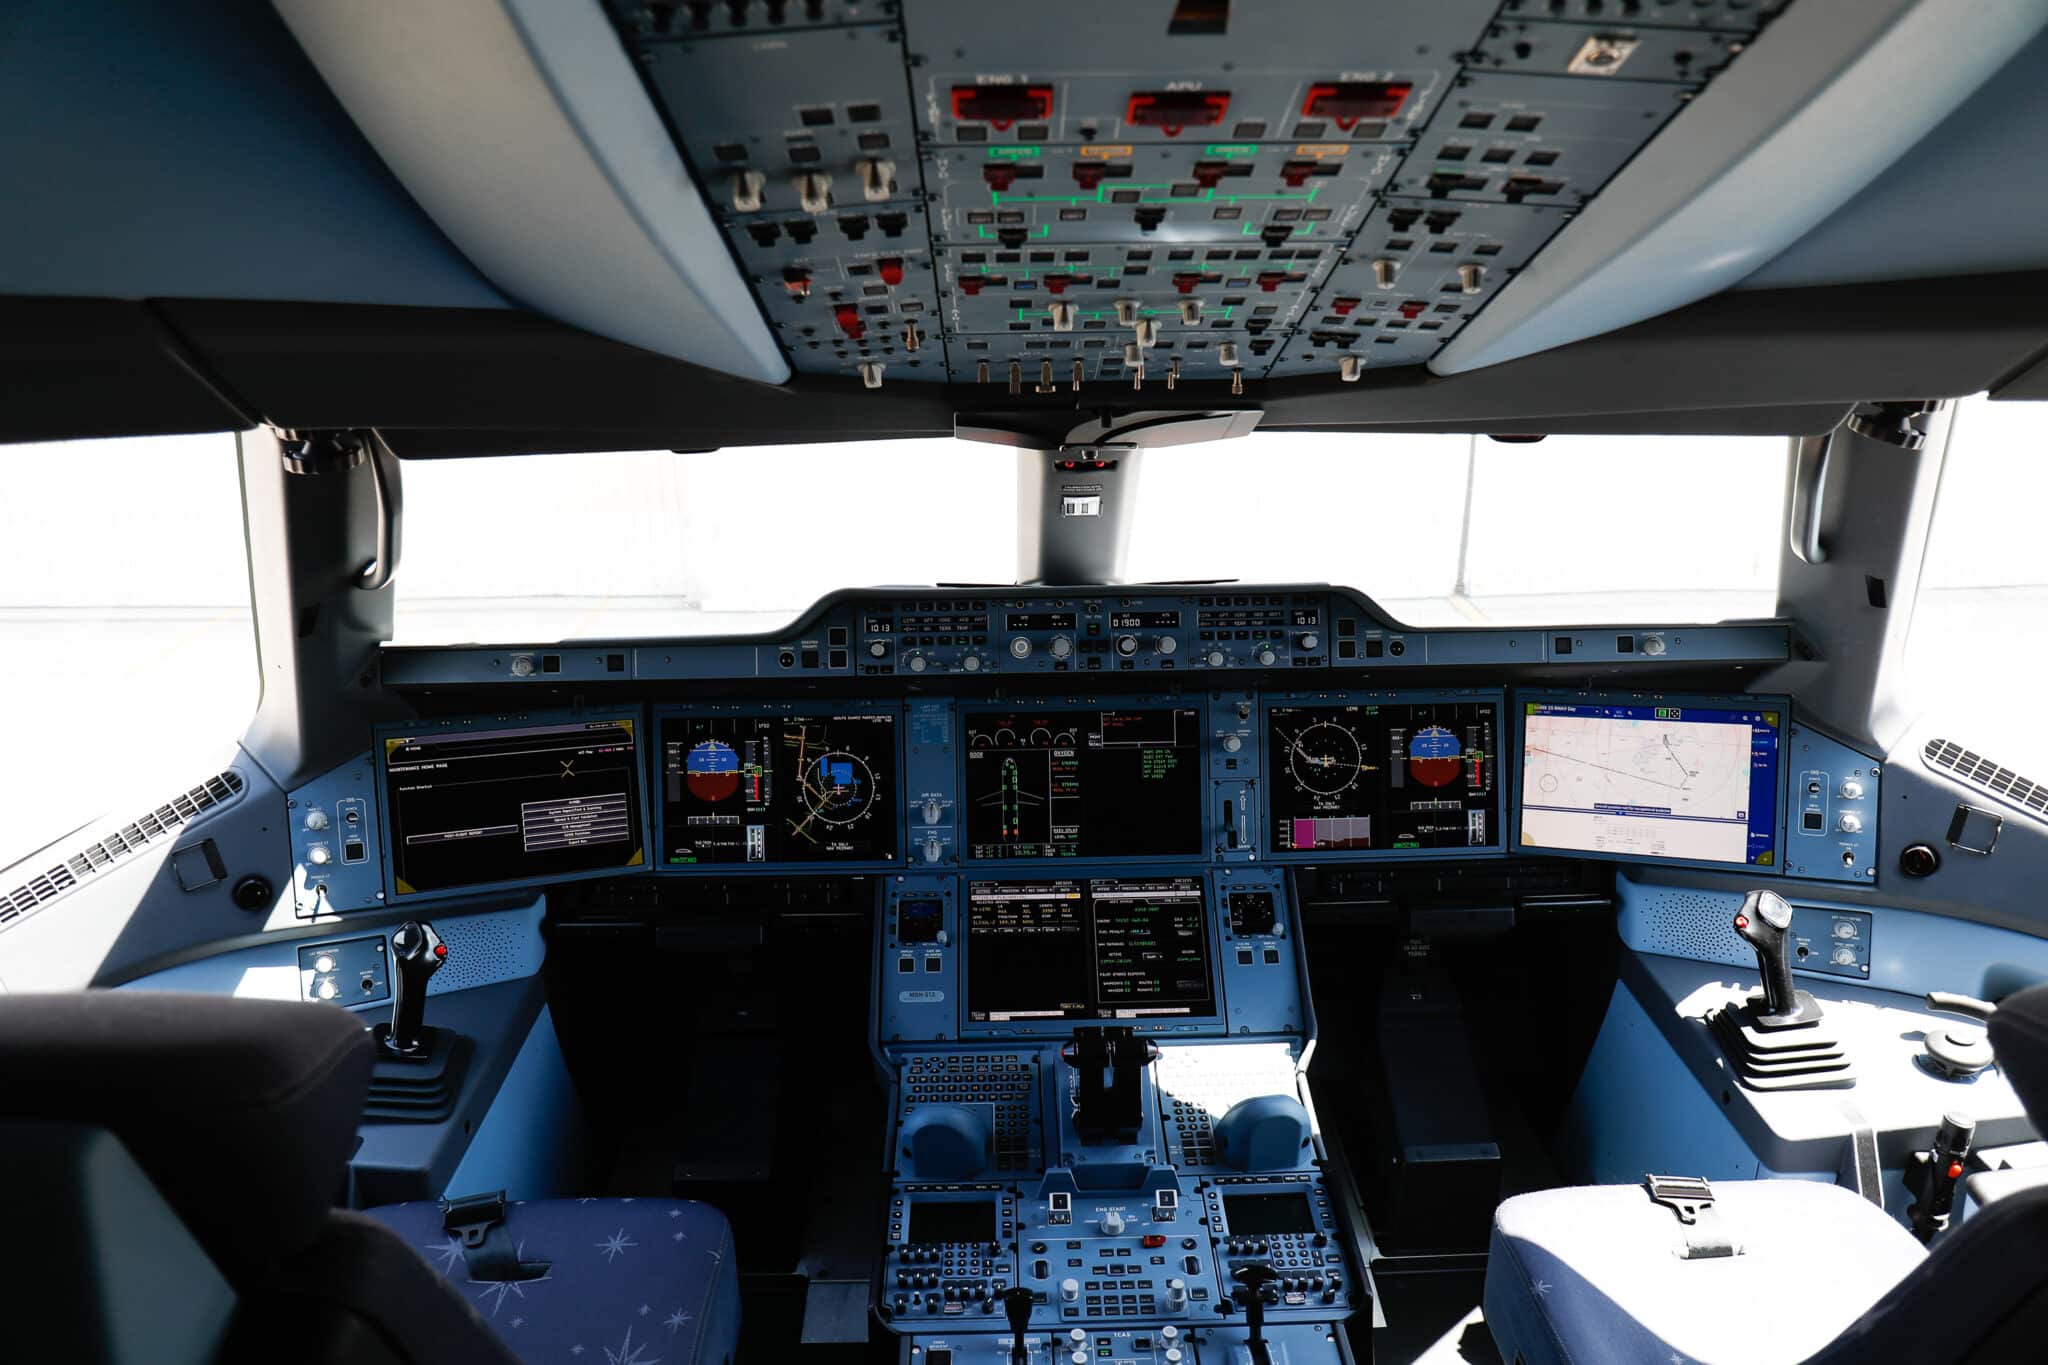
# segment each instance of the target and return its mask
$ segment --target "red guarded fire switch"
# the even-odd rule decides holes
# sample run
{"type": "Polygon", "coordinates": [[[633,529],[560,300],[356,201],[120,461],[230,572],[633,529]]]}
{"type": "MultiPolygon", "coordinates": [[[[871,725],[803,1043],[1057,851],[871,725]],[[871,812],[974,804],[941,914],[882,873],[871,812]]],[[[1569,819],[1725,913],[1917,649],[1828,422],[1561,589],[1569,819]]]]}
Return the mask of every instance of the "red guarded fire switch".
{"type": "Polygon", "coordinates": [[[850,304],[842,304],[835,307],[835,320],[839,328],[847,338],[858,341],[863,338],[866,328],[857,306],[850,304]]]}

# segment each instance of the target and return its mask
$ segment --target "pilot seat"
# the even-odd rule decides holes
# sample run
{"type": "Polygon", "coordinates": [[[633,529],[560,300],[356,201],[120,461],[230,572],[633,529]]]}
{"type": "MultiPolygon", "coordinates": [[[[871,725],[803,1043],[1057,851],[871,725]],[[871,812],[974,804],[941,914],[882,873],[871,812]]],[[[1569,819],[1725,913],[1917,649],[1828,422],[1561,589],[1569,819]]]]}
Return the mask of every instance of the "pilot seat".
{"type": "Polygon", "coordinates": [[[7,1202],[21,1236],[0,1257],[7,1306],[0,1316],[0,1358],[178,1362],[281,1360],[417,1365],[583,1359],[659,1359],[672,1365],[728,1365],[738,1345],[739,1291],[729,1223],[709,1205],[670,1199],[571,1199],[509,1203],[498,1193],[359,1211],[336,1209],[372,1067],[372,1041],[355,1016],[324,1005],[139,992],[0,996],[0,1140],[8,1151],[7,1202]]]}
{"type": "MultiPolygon", "coordinates": [[[[2048,1185],[2024,1190],[1976,1210],[1927,1252],[1909,1231],[1875,1204],[1840,1186],[1793,1179],[1712,1183],[1689,1177],[1649,1176],[1642,1185],[1556,1189],[1509,1198],[1497,1210],[1484,1291],[1484,1319],[1508,1365],[1621,1365],[1625,1362],[1845,1365],[1852,1361],[1912,1361],[1919,1365],[2039,1361],[2048,1332],[2048,1185]]],[[[2048,986],[2037,986],[2004,1000],[1989,1022],[1995,1051],[2038,1132],[2048,1123],[2048,986]]]]}

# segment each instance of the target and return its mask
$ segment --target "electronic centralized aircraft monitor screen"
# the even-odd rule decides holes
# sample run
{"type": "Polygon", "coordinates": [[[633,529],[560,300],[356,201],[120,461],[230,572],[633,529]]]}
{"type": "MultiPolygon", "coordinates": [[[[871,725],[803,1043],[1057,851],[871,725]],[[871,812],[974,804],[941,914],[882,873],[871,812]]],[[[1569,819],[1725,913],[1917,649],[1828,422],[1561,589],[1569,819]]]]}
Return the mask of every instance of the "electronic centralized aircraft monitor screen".
{"type": "Polygon", "coordinates": [[[1013,710],[970,711],[963,714],[967,853],[972,859],[1169,857],[1198,855],[1202,850],[1202,779],[1200,710],[1186,706],[1079,709],[1020,707],[1013,710]]]}
{"type": "Polygon", "coordinates": [[[782,707],[737,712],[713,711],[660,715],[662,866],[672,868],[717,864],[776,864],[894,860],[897,853],[897,719],[893,711],[836,712],[782,707]]]}
{"type": "Polygon", "coordinates": [[[1784,698],[1719,699],[1574,697],[1550,699],[1523,697],[1519,843],[1524,847],[1611,856],[1778,869],[1782,746],[1789,705],[1784,698]]]}
{"type": "Polygon", "coordinates": [[[972,882],[968,891],[968,1017],[974,1021],[1137,1019],[1162,1016],[1206,1016],[1216,1012],[1208,951],[1208,922],[1202,881],[1193,877],[972,882]]]}
{"type": "Polygon", "coordinates": [[[390,842],[389,867],[394,892],[400,897],[480,886],[639,868],[645,865],[637,716],[592,716],[543,724],[431,728],[380,735],[379,748],[390,842]]]}

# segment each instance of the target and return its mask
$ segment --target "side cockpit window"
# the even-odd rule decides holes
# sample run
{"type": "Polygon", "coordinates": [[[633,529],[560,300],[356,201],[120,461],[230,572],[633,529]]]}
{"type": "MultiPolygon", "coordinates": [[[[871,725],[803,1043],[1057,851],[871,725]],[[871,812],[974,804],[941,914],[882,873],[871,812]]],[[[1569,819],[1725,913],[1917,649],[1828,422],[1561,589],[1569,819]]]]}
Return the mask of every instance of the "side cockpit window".
{"type": "Polygon", "coordinates": [[[115,813],[123,820],[190,785],[193,773],[216,771],[255,711],[259,686],[236,439],[225,434],[0,447],[0,710],[11,738],[0,772],[0,868],[74,831],[115,813]]]}

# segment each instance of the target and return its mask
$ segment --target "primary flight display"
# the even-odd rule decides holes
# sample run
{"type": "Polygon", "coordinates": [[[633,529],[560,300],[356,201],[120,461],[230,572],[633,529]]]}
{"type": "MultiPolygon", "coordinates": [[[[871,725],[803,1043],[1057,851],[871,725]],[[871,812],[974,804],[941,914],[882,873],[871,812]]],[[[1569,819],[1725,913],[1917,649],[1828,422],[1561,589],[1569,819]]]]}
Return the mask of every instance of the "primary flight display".
{"type": "Polygon", "coordinates": [[[1499,843],[1497,758],[1501,700],[1493,697],[1418,701],[1345,700],[1271,703],[1265,710],[1273,848],[1276,853],[1328,853],[1494,847],[1499,843]]]}
{"type": "Polygon", "coordinates": [[[896,713],[767,708],[747,711],[703,711],[659,716],[662,775],[661,864],[670,866],[894,860],[898,853],[896,713]]]}

